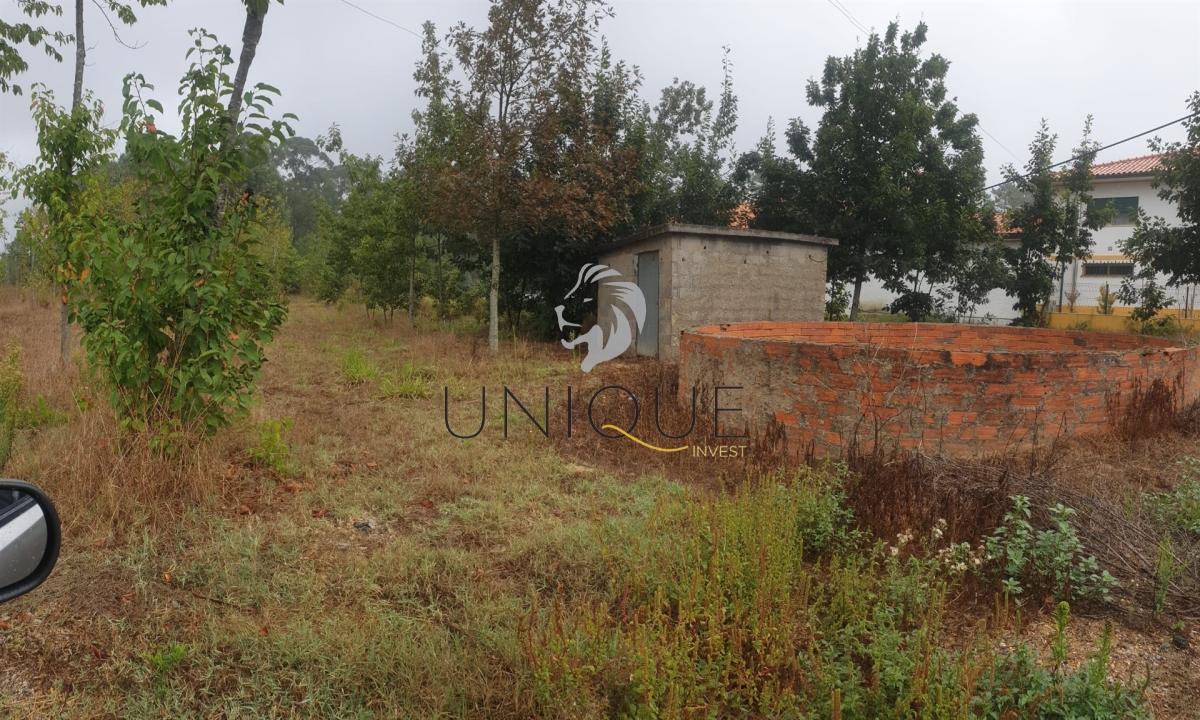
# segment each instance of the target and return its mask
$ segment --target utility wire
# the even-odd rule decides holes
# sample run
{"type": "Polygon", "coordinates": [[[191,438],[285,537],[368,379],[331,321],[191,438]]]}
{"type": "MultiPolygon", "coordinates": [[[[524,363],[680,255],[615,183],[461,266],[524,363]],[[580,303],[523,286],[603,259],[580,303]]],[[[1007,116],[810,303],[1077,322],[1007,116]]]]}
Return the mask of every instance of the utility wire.
{"type": "Polygon", "coordinates": [[[846,7],[836,0],[826,0],[831,6],[845,17],[852,25],[865,34],[869,34],[868,29],[852,15],[846,7]]]}
{"type": "MultiPolygon", "coordinates": [[[[1194,117],[1200,116],[1200,112],[1192,113],[1171,121],[1103,146],[1093,151],[1089,151],[1050,165],[1047,170],[1066,165],[1089,155],[1094,156],[1103,151],[1184,121],[1194,117]]],[[[1014,180],[1005,180],[983,188],[983,192],[1002,186],[1014,180]]],[[[1036,173],[1019,174],[1015,179],[1026,178],[1036,173]]]]}
{"type": "Polygon", "coordinates": [[[998,146],[1010,155],[1015,160],[1020,162],[1020,158],[1003,144],[980,124],[978,125],[980,130],[998,146]]]}
{"type": "Polygon", "coordinates": [[[374,13],[348,0],[338,0],[342,3],[362,13],[410,34],[419,39],[423,38],[420,34],[395,22],[374,13]]]}
{"type": "MultiPolygon", "coordinates": [[[[855,27],[865,34],[870,34],[869,30],[860,22],[840,0],[827,0],[828,3],[837,10],[855,27]]],[[[978,123],[979,129],[999,147],[1016,160],[1020,162],[1020,158],[1002,143],[980,123],[978,123]]]]}

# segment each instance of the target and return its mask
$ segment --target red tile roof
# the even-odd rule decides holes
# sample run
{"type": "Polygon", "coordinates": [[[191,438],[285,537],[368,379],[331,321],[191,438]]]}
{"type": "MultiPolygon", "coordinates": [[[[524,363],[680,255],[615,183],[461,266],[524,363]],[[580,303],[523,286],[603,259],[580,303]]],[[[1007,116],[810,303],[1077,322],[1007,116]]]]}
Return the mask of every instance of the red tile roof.
{"type": "Polygon", "coordinates": [[[1094,177],[1099,178],[1150,176],[1161,164],[1162,154],[1150,154],[1104,163],[1092,165],[1092,172],[1094,177]]]}

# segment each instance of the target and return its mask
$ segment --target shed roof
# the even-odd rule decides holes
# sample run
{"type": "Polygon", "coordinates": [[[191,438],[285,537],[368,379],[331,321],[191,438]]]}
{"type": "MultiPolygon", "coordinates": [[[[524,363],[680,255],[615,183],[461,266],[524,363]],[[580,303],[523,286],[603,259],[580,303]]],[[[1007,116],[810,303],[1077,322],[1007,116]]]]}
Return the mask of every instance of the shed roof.
{"type": "Polygon", "coordinates": [[[679,223],[667,223],[647,228],[603,248],[603,252],[614,250],[659,236],[680,235],[696,235],[709,236],[725,240],[751,242],[776,242],[826,246],[838,246],[837,240],[820,236],[774,231],[679,223]]]}

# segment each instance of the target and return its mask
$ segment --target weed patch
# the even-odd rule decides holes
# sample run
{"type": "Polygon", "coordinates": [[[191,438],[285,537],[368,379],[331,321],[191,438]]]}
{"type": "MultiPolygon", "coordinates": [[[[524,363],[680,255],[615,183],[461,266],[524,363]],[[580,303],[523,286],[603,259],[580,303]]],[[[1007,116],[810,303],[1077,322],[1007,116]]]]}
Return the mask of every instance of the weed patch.
{"type": "Polygon", "coordinates": [[[695,717],[1008,717],[1041,706],[1065,713],[1043,717],[1083,716],[1094,706],[1121,710],[1110,717],[1138,717],[1146,711],[1138,691],[1108,681],[1104,669],[1108,651],[1083,673],[1042,670],[1032,649],[1021,647],[1015,660],[986,646],[964,651],[945,650],[942,629],[948,582],[939,562],[895,555],[878,545],[864,546],[848,530],[846,512],[833,483],[823,486],[804,477],[793,483],[767,482],[717,500],[674,499],[660,506],[643,523],[609,539],[609,563],[614,582],[609,594],[562,599],[531,613],[522,640],[534,704],[543,716],[695,717]]]}
{"type": "Polygon", "coordinates": [[[380,371],[377,365],[366,356],[361,350],[354,349],[345,352],[341,358],[339,367],[342,378],[348,385],[355,386],[374,381],[380,377],[380,371]]]}

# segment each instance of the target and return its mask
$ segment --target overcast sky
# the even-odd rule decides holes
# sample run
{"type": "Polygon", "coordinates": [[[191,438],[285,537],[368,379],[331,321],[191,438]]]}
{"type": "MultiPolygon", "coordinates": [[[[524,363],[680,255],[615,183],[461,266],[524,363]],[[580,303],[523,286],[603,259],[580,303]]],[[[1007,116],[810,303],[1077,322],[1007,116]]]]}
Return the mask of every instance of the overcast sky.
{"type": "MultiPolygon", "coordinates": [[[[882,29],[893,19],[908,29],[923,19],[930,26],[926,48],[951,60],[948,85],[963,110],[976,113],[981,120],[989,179],[997,181],[1002,164],[1024,161],[1028,143],[1042,116],[1060,136],[1059,159],[1068,156],[1087,112],[1095,115],[1095,136],[1106,143],[1185,115],[1185,98],[1200,87],[1200,2],[1139,0],[1081,2],[950,0],[920,2],[839,0],[850,15],[867,28],[882,29]]],[[[739,105],[738,150],[750,149],[773,116],[778,127],[797,115],[814,127],[820,116],[804,102],[804,82],[820,74],[826,56],[848,54],[866,35],[827,0],[613,0],[614,17],[602,26],[616,56],[640,67],[645,77],[643,94],[652,100],[676,76],[719,90],[722,45],[731,47],[739,105]]],[[[396,133],[410,129],[414,102],[412,70],[420,50],[420,39],[337,0],[289,0],[282,6],[272,3],[250,80],[268,82],[283,91],[277,109],[298,114],[297,133],[314,137],[337,121],[350,151],[390,155],[396,133]]],[[[144,73],[169,111],[174,105],[190,28],[203,26],[238,51],[245,10],[240,0],[172,0],[168,7],[139,10],[140,22],[121,31],[126,42],[143,46],[135,51],[119,46],[93,3],[86,3],[88,59],[84,84],[105,102],[110,123],[118,122],[122,76],[133,69],[144,73]]],[[[486,19],[486,0],[354,0],[355,5],[416,32],[427,18],[442,32],[459,19],[479,26],[486,19]]],[[[0,98],[0,150],[20,164],[36,154],[27,96],[0,98]]],[[[17,79],[20,84],[47,82],[64,104],[70,99],[73,65],[26,53],[32,68],[17,79]]],[[[1101,161],[1147,153],[1144,138],[1102,153],[1101,161]]],[[[17,16],[15,0],[0,0],[0,13],[10,20],[17,16]]],[[[1159,133],[1168,140],[1183,137],[1179,125],[1159,133]]],[[[50,19],[67,29],[70,18],[50,19]]]]}

